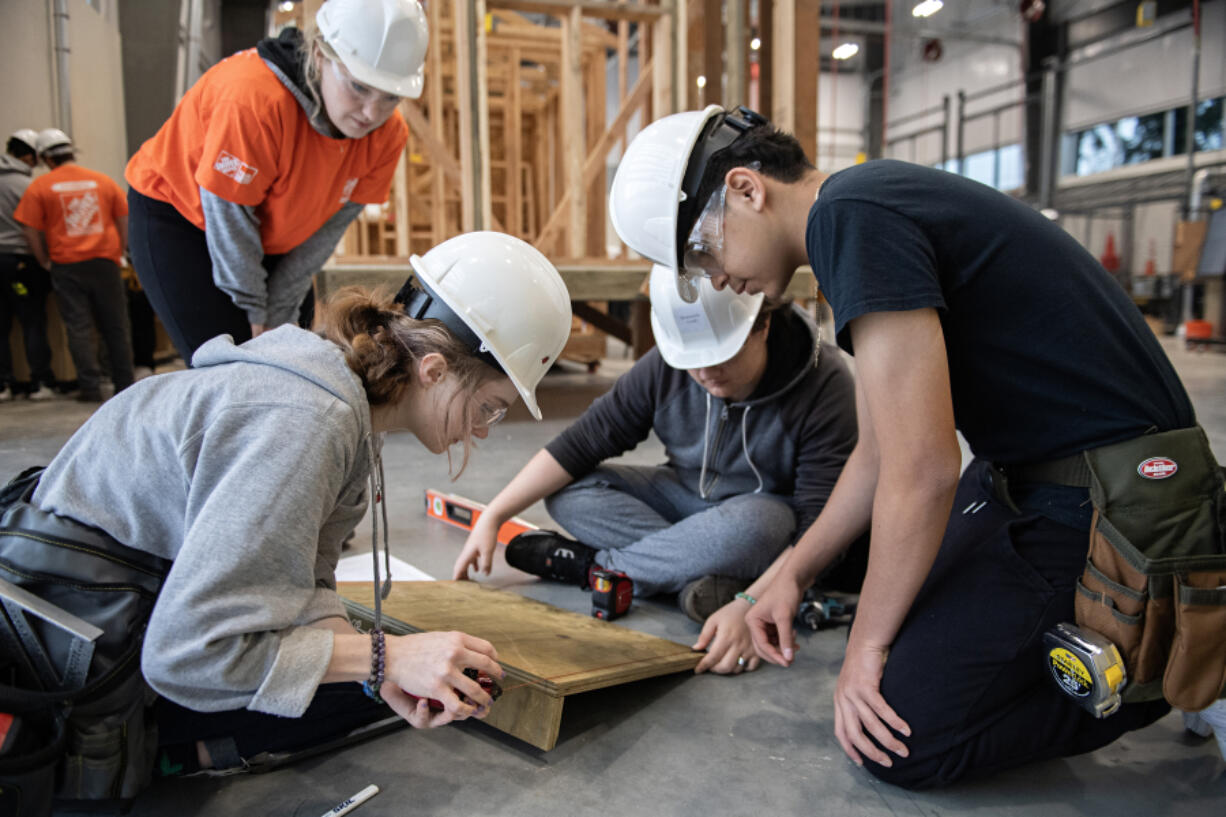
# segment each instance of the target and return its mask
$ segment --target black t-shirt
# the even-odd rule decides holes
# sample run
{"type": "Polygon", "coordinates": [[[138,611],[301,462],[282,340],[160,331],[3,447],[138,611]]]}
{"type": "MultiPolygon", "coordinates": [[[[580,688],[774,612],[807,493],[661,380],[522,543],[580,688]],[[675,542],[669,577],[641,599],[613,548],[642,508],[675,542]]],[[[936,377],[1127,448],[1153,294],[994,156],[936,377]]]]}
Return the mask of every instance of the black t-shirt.
{"type": "Polygon", "coordinates": [[[806,238],[808,258],[834,314],[839,345],[851,352],[849,321],[870,312],[936,308],[944,330],[956,423],[976,455],[1002,464],[1054,459],[1156,430],[1188,427],[1195,423],[1192,406],[1165,353],[1127,295],[1094,258],[1065,231],[1028,206],[986,186],[946,172],[898,161],[882,160],[859,165],[828,177],[809,215],[806,238]]]}

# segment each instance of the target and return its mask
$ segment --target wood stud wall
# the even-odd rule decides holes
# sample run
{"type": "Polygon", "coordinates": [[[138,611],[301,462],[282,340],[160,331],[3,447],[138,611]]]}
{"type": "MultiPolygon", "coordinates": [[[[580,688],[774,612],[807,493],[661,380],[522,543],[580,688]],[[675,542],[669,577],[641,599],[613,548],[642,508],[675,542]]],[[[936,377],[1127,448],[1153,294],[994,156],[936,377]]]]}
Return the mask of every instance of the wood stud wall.
{"type": "MultiPolygon", "coordinates": [[[[818,0],[764,0],[756,4],[757,20],[750,20],[750,0],[426,0],[431,36],[423,98],[401,105],[411,133],[386,212],[378,217],[363,216],[348,232],[338,252],[344,261],[422,253],[445,239],[471,229],[498,229],[526,239],[558,263],[616,263],[628,253],[608,228],[606,155],[625,141],[626,127],[636,113],[643,124],[668,113],[714,104],[749,104],[748,40],[756,34],[761,39],[756,87],[758,108],[799,137],[809,156],[817,155],[818,0]],[[611,59],[617,67],[618,113],[607,122],[606,77],[611,59]],[[637,40],[639,76],[632,86],[628,72],[632,38],[637,40]]],[[[321,0],[306,0],[305,10],[312,14],[321,0]]]]}
{"type": "Polygon", "coordinates": [[[625,144],[626,127],[637,112],[644,123],[674,110],[673,1],[438,0],[425,3],[432,31],[424,95],[401,105],[411,133],[386,213],[363,215],[349,230],[337,252],[343,262],[422,253],[447,238],[472,229],[494,229],[520,236],[556,260],[598,260],[604,264],[627,255],[624,246],[608,249],[606,156],[616,146],[625,144]],[[618,113],[607,123],[606,77],[610,59],[618,64],[618,113]],[[631,88],[628,71],[633,23],[637,27],[640,74],[631,88]],[[525,16],[548,13],[549,25],[525,16]]]}

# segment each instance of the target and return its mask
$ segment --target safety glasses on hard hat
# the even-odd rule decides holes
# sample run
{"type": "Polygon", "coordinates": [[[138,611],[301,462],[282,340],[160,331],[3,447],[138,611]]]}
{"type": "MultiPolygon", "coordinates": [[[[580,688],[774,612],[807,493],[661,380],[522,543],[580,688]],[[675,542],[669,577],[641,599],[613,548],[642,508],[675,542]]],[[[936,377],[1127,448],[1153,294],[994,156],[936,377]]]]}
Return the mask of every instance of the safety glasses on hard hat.
{"type": "Polygon", "coordinates": [[[678,292],[686,302],[693,303],[697,300],[699,279],[713,277],[723,272],[724,218],[726,203],[726,185],[721,185],[710,197],[687,237],[679,277],[678,292]]]}

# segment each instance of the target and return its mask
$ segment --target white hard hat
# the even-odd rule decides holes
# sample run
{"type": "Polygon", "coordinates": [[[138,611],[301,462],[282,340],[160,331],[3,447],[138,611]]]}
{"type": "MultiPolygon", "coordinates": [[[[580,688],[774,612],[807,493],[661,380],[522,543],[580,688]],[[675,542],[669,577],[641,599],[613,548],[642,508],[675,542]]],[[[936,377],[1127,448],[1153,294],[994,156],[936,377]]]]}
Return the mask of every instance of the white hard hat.
{"type": "Polygon", "coordinates": [[[323,39],[357,81],[387,93],[402,97],[419,98],[422,92],[424,81],[424,65],[428,42],[428,28],[426,15],[417,0],[326,0],[318,10],[315,20],[323,39]]]}
{"type": "Polygon", "coordinates": [[[26,145],[32,150],[37,151],[38,137],[38,133],[31,129],[26,128],[17,130],[10,135],[10,140],[16,140],[26,145]]]}
{"type": "Polygon", "coordinates": [[[650,278],[651,324],[657,346],[666,363],[677,369],[693,369],[719,365],[730,359],[740,351],[750,333],[764,299],[764,294],[736,293],[729,288],[717,291],[706,278],[698,282],[698,300],[692,304],[682,299],[675,285],[675,274],[672,268],[657,264],[653,266],[650,278]]]}
{"type": "Polygon", "coordinates": [[[701,111],[684,112],[663,117],[640,131],[626,149],[611,186],[609,212],[615,230],[624,242],[642,256],[676,270],[678,291],[690,301],[693,297],[693,286],[683,281],[681,247],[692,224],[706,203],[695,200],[710,158],[728,146],[749,129],[768,123],[762,116],[744,107],[731,111],[712,105],[701,111]]]}
{"type": "Polygon", "coordinates": [[[424,256],[412,255],[409,261],[427,295],[442,301],[447,311],[431,310],[426,302],[417,307],[412,300],[400,297],[412,317],[440,318],[462,341],[469,332],[476,337],[474,354],[488,353],[513,383],[535,419],[542,419],[534,388],[556,360],[569,337],[572,319],[569,293],[558,271],[538,250],[516,237],[496,232],[474,232],[456,236],[431,249],[424,256]],[[464,325],[457,325],[452,317],[458,317],[464,325]]]}
{"type": "Polygon", "coordinates": [[[680,260],[677,255],[677,228],[678,206],[683,199],[682,184],[691,153],[709,120],[724,111],[719,105],[712,105],[701,111],[687,112],[666,116],[653,122],[639,132],[626,149],[612,183],[609,202],[609,213],[615,231],[633,251],[658,264],[675,269],[680,260]]]}
{"type": "Polygon", "coordinates": [[[36,148],[39,155],[41,156],[50,152],[58,148],[62,148],[66,147],[71,149],[73,145],[71,138],[62,130],[55,128],[47,128],[38,133],[36,148]]]}

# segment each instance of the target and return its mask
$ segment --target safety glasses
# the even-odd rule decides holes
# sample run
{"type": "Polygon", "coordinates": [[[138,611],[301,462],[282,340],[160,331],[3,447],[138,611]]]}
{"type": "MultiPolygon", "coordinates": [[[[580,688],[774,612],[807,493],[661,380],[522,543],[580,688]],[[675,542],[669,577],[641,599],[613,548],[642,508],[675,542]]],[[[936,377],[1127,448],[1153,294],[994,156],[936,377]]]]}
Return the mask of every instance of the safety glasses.
{"type": "Polygon", "coordinates": [[[338,59],[328,59],[335,78],[353,101],[363,106],[373,101],[381,108],[393,108],[401,101],[401,97],[383,92],[359,82],[351,76],[338,59]]]}
{"type": "Polygon", "coordinates": [[[723,272],[724,218],[726,203],[726,186],[721,185],[710,197],[691,230],[685,244],[681,268],[678,273],[678,292],[686,302],[693,303],[698,299],[699,278],[710,278],[723,272]]]}
{"type": "Polygon", "coordinates": [[[482,428],[489,428],[497,424],[503,420],[507,414],[509,407],[501,402],[495,405],[491,405],[483,401],[477,402],[477,413],[474,421],[477,427],[482,428]]]}

